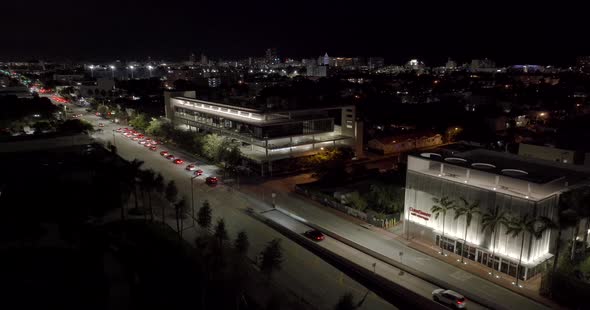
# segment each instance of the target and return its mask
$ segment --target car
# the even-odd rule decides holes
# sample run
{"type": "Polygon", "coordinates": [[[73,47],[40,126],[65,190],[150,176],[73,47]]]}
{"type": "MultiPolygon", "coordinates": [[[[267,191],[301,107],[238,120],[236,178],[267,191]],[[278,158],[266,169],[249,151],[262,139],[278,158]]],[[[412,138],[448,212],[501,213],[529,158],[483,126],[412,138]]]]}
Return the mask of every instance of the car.
{"type": "Polygon", "coordinates": [[[201,176],[203,173],[203,171],[199,169],[195,171],[194,174],[196,176],[201,176]]]}
{"type": "Polygon", "coordinates": [[[177,158],[178,159],[174,159],[173,162],[175,164],[180,164],[184,163],[184,160],[177,158]]]}
{"type": "Polygon", "coordinates": [[[167,158],[165,159],[171,160],[171,161],[176,159],[174,155],[170,154],[164,157],[167,158]]]}
{"type": "Polygon", "coordinates": [[[185,170],[189,171],[193,171],[196,170],[196,166],[194,164],[190,164],[186,166],[185,170]]]}
{"type": "Polygon", "coordinates": [[[305,236],[313,240],[318,241],[324,240],[325,238],[324,234],[321,231],[314,229],[310,230],[309,230],[304,233],[305,236]]]}
{"type": "Polygon", "coordinates": [[[145,136],[142,134],[137,135],[138,138],[143,139],[145,136]]]}
{"type": "Polygon", "coordinates": [[[160,155],[165,156],[169,155],[169,152],[167,151],[162,151],[161,150],[160,155]]]}
{"type": "Polygon", "coordinates": [[[149,143],[145,143],[144,146],[149,148],[149,147],[153,146],[149,143]]]}
{"type": "Polygon", "coordinates": [[[142,140],[138,141],[139,144],[143,145],[147,143],[145,140],[142,140]]]}
{"type": "Polygon", "coordinates": [[[104,124],[103,123],[99,123],[98,126],[100,127],[104,127],[104,124]]]}
{"type": "Polygon", "coordinates": [[[435,289],[432,293],[433,299],[435,301],[446,305],[456,309],[466,309],[466,301],[465,297],[458,293],[454,291],[450,290],[439,289],[435,289]]]}
{"type": "Polygon", "coordinates": [[[122,128],[118,128],[117,130],[116,128],[116,132],[121,132],[122,130],[122,128]]]}
{"type": "Polygon", "coordinates": [[[218,182],[218,178],[213,176],[208,176],[210,177],[207,177],[205,181],[206,183],[207,184],[212,185],[216,185],[218,182]]]}
{"type": "Polygon", "coordinates": [[[152,146],[148,148],[152,151],[156,151],[157,149],[157,147],[156,146],[152,146]]]}
{"type": "Polygon", "coordinates": [[[135,137],[131,139],[133,140],[131,141],[137,141],[140,139],[136,137],[135,137]]]}
{"type": "Polygon", "coordinates": [[[157,145],[162,143],[155,141],[157,140],[152,140],[154,141],[151,141],[153,145],[157,145]]]}

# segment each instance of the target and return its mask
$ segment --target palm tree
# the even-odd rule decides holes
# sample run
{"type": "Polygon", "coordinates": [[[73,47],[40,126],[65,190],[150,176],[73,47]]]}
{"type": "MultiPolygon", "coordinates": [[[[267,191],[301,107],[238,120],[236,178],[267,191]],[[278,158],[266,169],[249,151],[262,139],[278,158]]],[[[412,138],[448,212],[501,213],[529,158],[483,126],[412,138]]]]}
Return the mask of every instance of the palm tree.
{"type": "Polygon", "coordinates": [[[185,198],[182,198],[174,204],[175,209],[177,230],[179,234],[179,237],[183,238],[182,237],[183,228],[182,215],[182,211],[185,207],[186,203],[184,199],[185,198]]]}
{"type": "Polygon", "coordinates": [[[148,203],[150,215],[150,220],[153,221],[154,217],[154,212],[153,214],[151,195],[152,192],[155,188],[155,173],[153,170],[149,169],[150,170],[146,170],[142,171],[141,178],[141,186],[147,193],[148,199],[148,203]]]}
{"type": "Polygon", "coordinates": [[[482,231],[489,230],[492,234],[493,245],[492,246],[492,257],[491,255],[492,263],[492,277],[494,272],[494,264],[493,264],[495,256],[496,242],[497,237],[496,234],[501,225],[507,226],[507,220],[504,211],[500,211],[500,207],[496,206],[493,210],[489,210],[482,215],[482,231]]]}
{"type": "Polygon", "coordinates": [[[462,205],[456,208],[455,209],[455,214],[454,219],[457,220],[460,216],[465,216],[465,225],[464,238],[463,245],[461,249],[461,263],[464,263],[464,249],[466,246],[466,239],[468,228],[471,224],[473,215],[480,214],[479,206],[480,202],[478,201],[471,202],[471,203],[464,198],[460,196],[460,200],[462,205]]]}
{"type": "Polygon", "coordinates": [[[554,256],[553,265],[553,272],[555,272],[558,265],[561,246],[561,237],[563,229],[572,227],[577,224],[578,220],[578,215],[576,211],[572,209],[566,209],[558,213],[558,217],[556,222],[554,222],[557,233],[555,252],[554,256]]]}
{"type": "Polygon", "coordinates": [[[522,237],[520,254],[516,272],[516,285],[518,286],[519,277],[519,273],[522,260],[522,256],[524,248],[525,234],[529,234],[537,239],[541,238],[544,231],[550,228],[551,222],[546,220],[548,218],[537,218],[531,217],[527,214],[521,218],[513,216],[508,220],[507,230],[505,234],[510,235],[515,238],[519,235],[522,237]]]}
{"type": "Polygon", "coordinates": [[[575,213],[575,223],[573,223],[570,260],[575,260],[575,255],[577,243],[577,238],[579,231],[581,219],[586,219],[586,224],[584,232],[583,243],[584,249],[586,248],[588,231],[590,223],[589,221],[590,215],[590,208],[587,207],[590,199],[590,191],[585,186],[584,188],[573,190],[563,195],[560,203],[566,211],[567,209],[569,213],[575,213]]]}
{"type": "Polygon", "coordinates": [[[271,274],[276,270],[280,270],[283,259],[283,250],[280,243],[281,239],[274,239],[269,242],[261,253],[262,259],[260,265],[260,270],[270,278],[271,274]]]}
{"type": "Polygon", "coordinates": [[[237,252],[238,254],[246,256],[247,253],[250,245],[247,234],[246,232],[242,230],[238,233],[237,237],[234,242],[234,248],[237,252]]]}
{"type": "Polygon", "coordinates": [[[137,181],[139,175],[140,175],[141,171],[141,167],[144,163],[144,162],[140,160],[134,159],[135,160],[131,161],[127,167],[127,179],[130,185],[133,189],[135,205],[135,209],[137,210],[138,208],[137,181]]]}
{"type": "Polygon", "coordinates": [[[197,224],[206,232],[208,232],[210,227],[211,227],[212,217],[212,211],[209,203],[208,200],[205,200],[202,205],[202,206],[199,210],[197,216],[197,224]]]}
{"type": "Polygon", "coordinates": [[[223,246],[223,243],[229,239],[227,231],[225,227],[225,222],[223,218],[219,218],[215,227],[214,236],[217,240],[218,241],[220,246],[223,246]]]}
{"type": "Polygon", "coordinates": [[[435,197],[431,199],[436,204],[431,207],[431,211],[434,215],[436,220],[442,213],[443,219],[442,217],[443,225],[442,232],[442,236],[439,244],[441,248],[441,254],[444,254],[444,247],[443,247],[445,228],[445,220],[447,212],[455,208],[455,202],[447,196],[440,197],[440,199],[435,197]]]}
{"type": "MultiPolygon", "coordinates": [[[[164,180],[163,176],[159,173],[158,172],[154,179],[154,188],[157,193],[162,194],[164,191],[164,180]]],[[[165,204],[163,203],[161,204],[162,212],[162,222],[165,222],[165,204]]]]}

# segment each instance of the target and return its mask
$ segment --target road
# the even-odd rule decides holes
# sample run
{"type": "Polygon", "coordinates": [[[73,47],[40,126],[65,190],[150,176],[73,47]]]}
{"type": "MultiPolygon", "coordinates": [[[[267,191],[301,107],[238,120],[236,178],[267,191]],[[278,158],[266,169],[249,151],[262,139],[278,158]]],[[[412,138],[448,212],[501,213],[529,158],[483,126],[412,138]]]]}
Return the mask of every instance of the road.
{"type": "MultiPolygon", "coordinates": [[[[397,253],[403,252],[404,264],[450,283],[458,287],[463,287],[470,292],[486,299],[501,303],[505,307],[511,309],[546,309],[548,308],[530,299],[443,262],[408,247],[403,243],[378,233],[361,227],[334,214],[316,207],[294,194],[284,191],[277,191],[276,203],[286,210],[386,256],[396,259],[400,258],[397,253]]],[[[149,152],[144,147],[129,140],[119,135],[114,135],[115,145],[119,148],[119,152],[124,158],[129,159],[139,158],[146,162],[146,166],[163,173],[167,179],[174,178],[180,186],[184,183],[187,185],[178,187],[190,202],[190,194],[189,174],[178,167],[166,161],[156,152],[149,152]],[[181,181],[184,175],[186,182],[181,181]]],[[[235,213],[236,209],[252,206],[252,202],[248,203],[241,196],[227,192],[225,187],[210,188],[201,182],[194,187],[201,193],[206,193],[207,197],[214,205],[221,206],[218,211],[232,227],[230,220],[238,227],[243,227],[242,221],[247,222],[244,218],[243,214],[235,213]],[[235,211],[228,211],[226,206],[232,206],[228,209],[235,211]]],[[[105,140],[113,140],[112,130],[116,127],[106,121],[101,120],[105,124],[104,133],[97,136],[105,140]]],[[[432,284],[424,281],[406,284],[409,286],[416,284],[415,291],[421,293],[431,291],[432,284]]],[[[331,243],[326,243],[336,253],[342,255],[348,255],[352,249],[342,244],[337,246],[331,243]]],[[[199,165],[205,172],[204,176],[213,175],[217,172],[217,167],[208,165],[199,165]]],[[[366,266],[367,262],[374,263],[375,259],[357,254],[358,263],[366,266]]],[[[261,208],[268,205],[258,199],[253,204],[261,208]]],[[[96,116],[89,115],[89,120],[95,125],[99,120],[96,116]]],[[[388,277],[391,281],[396,281],[395,270],[388,277]]],[[[309,261],[313,262],[319,259],[310,253],[309,261]]],[[[175,150],[175,154],[182,154],[180,150],[175,150]]],[[[184,159],[191,157],[185,154],[184,159]]],[[[278,235],[275,231],[271,235],[278,235]]],[[[324,270],[317,270],[321,274],[324,270]]]]}
{"type": "Polygon", "coordinates": [[[404,243],[378,232],[365,228],[321,208],[311,206],[310,202],[289,191],[285,190],[285,186],[281,180],[273,180],[264,185],[257,185],[258,188],[265,187],[266,195],[270,192],[276,192],[275,202],[278,206],[302,218],[338,234],[343,237],[393,259],[399,259],[398,253],[403,252],[404,264],[438,278],[458,287],[464,288],[472,293],[498,303],[509,309],[550,309],[545,306],[528,298],[453,266],[409,247],[404,243]]]}
{"type": "MultiPolygon", "coordinates": [[[[273,278],[283,287],[290,289],[297,295],[302,297],[310,304],[319,309],[332,309],[341,295],[347,292],[352,292],[356,300],[360,300],[367,291],[365,287],[341,272],[312,253],[296,243],[291,241],[269,227],[247,215],[245,211],[250,204],[240,195],[234,195],[230,188],[221,184],[214,187],[209,186],[204,183],[205,177],[216,174],[218,167],[199,163],[198,167],[204,171],[203,176],[194,179],[195,207],[199,207],[205,199],[211,203],[214,218],[224,218],[230,237],[234,239],[239,230],[245,230],[248,234],[251,244],[248,256],[253,260],[269,241],[275,238],[281,238],[284,251],[285,259],[282,268],[273,278]]],[[[98,126],[99,122],[104,124],[103,132],[94,134],[95,138],[104,141],[111,141],[117,148],[119,155],[128,160],[139,159],[145,162],[144,167],[153,169],[163,175],[166,180],[174,180],[181,195],[190,203],[191,199],[191,173],[185,170],[186,163],[182,165],[176,165],[162,157],[159,152],[165,149],[160,146],[157,151],[150,151],[145,147],[113,131],[117,126],[85,112],[83,108],[71,107],[74,113],[84,114],[83,118],[98,126]]],[[[369,294],[361,309],[396,309],[395,307],[374,294],[369,294]]],[[[179,150],[165,148],[175,155],[186,160],[190,157],[179,150]]],[[[183,235],[191,242],[196,236],[196,231],[190,230],[183,235]]]]}

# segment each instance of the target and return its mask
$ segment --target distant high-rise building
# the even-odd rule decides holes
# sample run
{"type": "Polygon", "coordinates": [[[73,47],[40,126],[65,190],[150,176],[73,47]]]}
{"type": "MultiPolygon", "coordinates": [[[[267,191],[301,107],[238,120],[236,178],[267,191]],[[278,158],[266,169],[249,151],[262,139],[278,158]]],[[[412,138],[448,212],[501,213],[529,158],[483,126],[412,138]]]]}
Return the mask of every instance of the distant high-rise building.
{"type": "Polygon", "coordinates": [[[425,66],[423,62],[417,59],[410,59],[406,65],[407,68],[414,70],[420,70],[424,68],[425,66]]]}
{"type": "Polygon", "coordinates": [[[384,62],[384,58],[382,57],[370,57],[369,59],[368,66],[369,64],[369,69],[374,70],[372,69],[377,69],[383,67],[385,63],[384,62]]]}
{"type": "Polygon", "coordinates": [[[328,53],[325,53],[325,54],[322,59],[322,62],[319,64],[326,65],[330,65],[330,56],[329,58],[328,53]]]}
{"type": "Polygon", "coordinates": [[[489,59],[485,58],[483,59],[472,59],[470,67],[472,71],[492,71],[494,70],[496,66],[495,62],[489,59]]]}
{"type": "Polygon", "coordinates": [[[334,66],[339,67],[351,67],[353,64],[353,58],[345,57],[338,57],[334,58],[334,66]]]}
{"type": "Polygon", "coordinates": [[[206,55],[202,53],[201,52],[200,60],[200,64],[203,65],[208,65],[208,59],[206,55]]]}
{"type": "Polygon", "coordinates": [[[195,53],[191,53],[190,57],[189,55],[189,59],[188,63],[191,64],[195,64],[197,59],[195,53]]]}
{"type": "Polygon", "coordinates": [[[327,75],[327,69],[328,67],[323,65],[319,66],[315,64],[311,63],[313,64],[308,64],[306,67],[306,76],[313,77],[326,77],[327,75]]]}
{"type": "Polygon", "coordinates": [[[450,58],[449,57],[445,65],[445,69],[449,70],[453,70],[457,68],[457,63],[450,58]]]}
{"type": "Polygon", "coordinates": [[[280,63],[280,60],[277,53],[277,49],[275,48],[268,48],[265,53],[266,62],[269,64],[276,64],[280,63]]]}

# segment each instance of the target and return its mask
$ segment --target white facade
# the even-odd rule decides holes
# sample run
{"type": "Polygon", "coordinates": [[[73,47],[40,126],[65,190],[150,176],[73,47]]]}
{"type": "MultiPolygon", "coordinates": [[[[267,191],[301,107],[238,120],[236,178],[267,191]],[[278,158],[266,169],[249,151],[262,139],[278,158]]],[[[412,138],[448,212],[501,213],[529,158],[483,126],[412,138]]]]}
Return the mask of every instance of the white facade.
{"type": "MultiPolygon", "coordinates": [[[[521,218],[525,216],[532,218],[543,216],[553,219],[557,217],[557,207],[560,193],[582,178],[576,172],[567,170],[560,166],[552,166],[511,155],[484,150],[475,150],[446,157],[436,153],[425,153],[408,157],[404,215],[406,233],[411,234],[444,246],[447,250],[460,254],[457,250],[463,246],[466,222],[464,217],[455,218],[455,212],[450,210],[443,219],[442,213],[437,219],[431,210],[434,204],[433,198],[449,197],[459,205],[461,196],[471,202],[479,201],[479,211],[483,214],[494,208],[498,208],[509,216],[521,218]],[[445,241],[441,243],[444,225],[445,241]]],[[[475,214],[467,231],[465,257],[515,276],[517,264],[522,250],[522,261],[521,278],[526,279],[540,271],[536,267],[552,256],[551,252],[555,238],[549,229],[537,239],[527,233],[514,237],[506,235],[506,227],[502,226],[494,237],[490,231],[482,231],[481,214],[475,214]],[[496,262],[492,261],[491,252],[496,254],[496,262]]]]}

